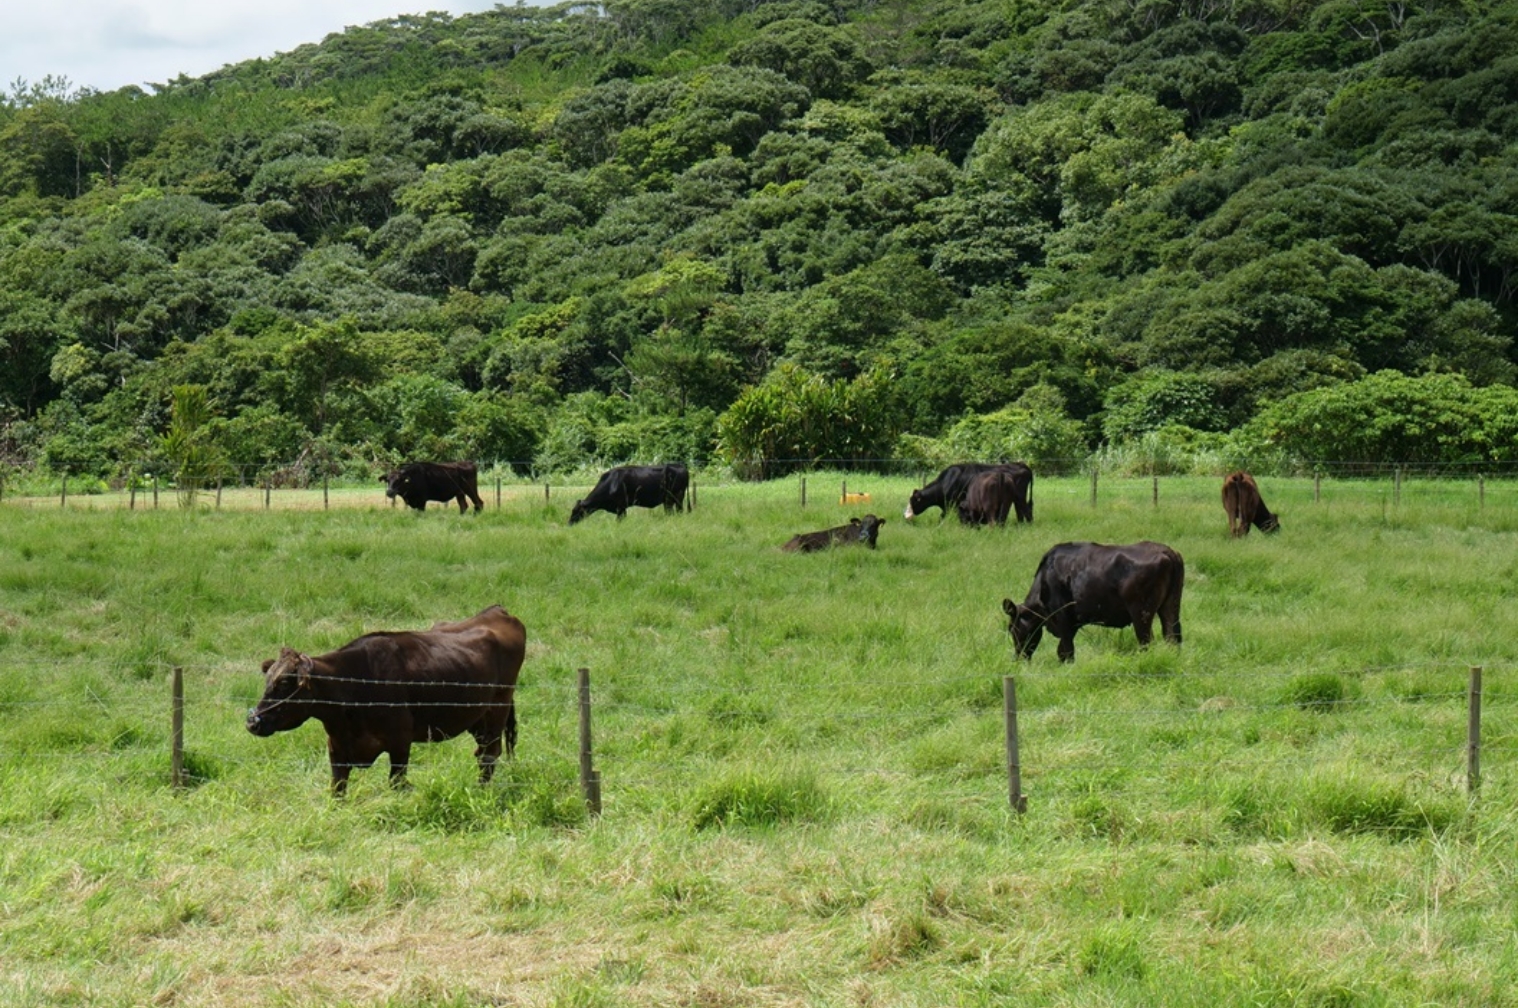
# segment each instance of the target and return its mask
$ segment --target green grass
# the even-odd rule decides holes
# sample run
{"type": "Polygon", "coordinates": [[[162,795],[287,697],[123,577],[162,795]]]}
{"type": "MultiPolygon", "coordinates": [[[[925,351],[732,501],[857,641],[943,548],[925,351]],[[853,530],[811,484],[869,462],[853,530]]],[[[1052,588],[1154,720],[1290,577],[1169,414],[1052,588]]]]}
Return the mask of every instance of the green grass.
{"type": "Polygon", "coordinates": [[[813,476],[805,512],[794,484],[702,485],[699,510],[683,517],[645,511],[564,526],[573,491],[526,488],[480,516],[391,510],[375,490],[343,490],[342,506],[261,510],[261,503],[188,513],[15,501],[0,507],[0,1004],[469,1007],[477,1005],[1275,1005],[1518,1004],[1514,671],[1518,654],[1518,488],[1492,482],[1479,509],[1474,484],[1408,481],[1395,505],[1388,484],[1298,481],[1265,481],[1285,532],[1229,541],[1214,479],[1163,479],[1156,509],[1149,480],[1102,480],[1094,509],[1088,479],[1039,480],[1034,526],[981,530],[900,517],[910,481],[849,475],[850,488],[874,495],[869,508],[836,505],[837,477],[813,476]],[[372,629],[422,628],[500,602],[528,625],[518,758],[479,788],[467,739],[416,748],[409,789],[390,790],[383,765],[356,773],[348,800],[330,800],[321,726],[257,740],[241,724],[260,689],[259,663],[285,645],[321,652],[372,629]],[[1131,631],[1086,628],[1067,667],[1047,641],[1031,664],[1013,664],[1000,599],[1022,599],[1042,551],[1060,540],[1167,541],[1187,559],[1183,648],[1138,649],[1131,631]],[[785,539],[871,510],[888,518],[877,551],[782,554],[785,539]],[[589,818],[578,793],[576,669],[590,668],[604,815],[589,818]],[[1009,812],[1003,752],[1002,675],[1017,672],[1026,817],[1009,812]],[[1474,802],[1463,791],[1468,665],[1485,666],[1483,789],[1474,802]],[[185,668],[188,789],[169,787],[169,668],[185,668]]]}

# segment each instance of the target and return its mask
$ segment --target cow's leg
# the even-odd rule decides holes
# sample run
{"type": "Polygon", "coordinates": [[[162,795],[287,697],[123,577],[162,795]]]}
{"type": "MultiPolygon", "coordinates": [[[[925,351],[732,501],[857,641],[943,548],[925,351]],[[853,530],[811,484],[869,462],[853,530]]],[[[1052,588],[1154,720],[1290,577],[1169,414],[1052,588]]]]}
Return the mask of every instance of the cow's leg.
{"type": "Polygon", "coordinates": [[[500,730],[492,732],[488,729],[481,729],[473,734],[477,742],[475,756],[480,769],[480,783],[485,784],[491,780],[502,750],[502,734],[500,730]]]}
{"type": "Polygon", "coordinates": [[[1057,651],[1058,657],[1061,662],[1068,663],[1073,662],[1075,654],[1074,643],[1074,638],[1073,633],[1069,636],[1060,638],[1057,651]]]}
{"type": "Polygon", "coordinates": [[[366,752],[347,746],[341,746],[330,735],[328,739],[329,756],[332,778],[332,792],[335,797],[345,796],[350,775],[354,768],[371,766],[377,753],[366,752]]]}
{"type": "Polygon", "coordinates": [[[517,723],[514,706],[514,697],[507,705],[507,714],[504,732],[505,746],[505,751],[508,758],[514,758],[514,752],[517,739],[517,723]]]}
{"type": "Polygon", "coordinates": [[[456,501],[461,515],[467,513],[469,504],[468,498],[465,493],[461,492],[457,496],[456,501]]]}
{"type": "Polygon", "coordinates": [[[392,787],[405,786],[409,761],[410,741],[395,743],[387,750],[390,760],[389,780],[392,787]]]}
{"type": "Polygon", "coordinates": [[[1141,609],[1130,612],[1132,622],[1139,644],[1143,647],[1148,647],[1153,641],[1153,625],[1154,611],[1141,609]]]}
{"type": "Polygon", "coordinates": [[[473,508],[476,513],[482,512],[484,509],[484,503],[477,493],[473,493],[472,498],[473,508]]]}
{"type": "Polygon", "coordinates": [[[1163,637],[1168,642],[1180,647],[1182,641],[1182,635],[1180,617],[1180,603],[1179,598],[1172,598],[1165,601],[1160,607],[1159,615],[1163,637]]]}

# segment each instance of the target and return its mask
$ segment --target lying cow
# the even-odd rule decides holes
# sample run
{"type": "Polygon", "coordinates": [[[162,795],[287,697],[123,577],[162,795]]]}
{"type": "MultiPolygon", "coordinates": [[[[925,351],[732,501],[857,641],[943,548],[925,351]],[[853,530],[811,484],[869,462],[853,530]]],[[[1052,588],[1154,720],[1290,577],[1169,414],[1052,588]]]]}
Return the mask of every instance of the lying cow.
{"type": "Polygon", "coordinates": [[[1005,470],[1012,475],[1016,487],[1012,506],[1016,510],[1018,522],[1031,522],[1033,518],[1032,485],[1032,471],[1024,462],[999,464],[964,463],[950,466],[943,470],[935,480],[924,487],[911,493],[904,517],[910,520],[932,507],[939,507],[945,517],[950,509],[960,507],[968,495],[971,483],[979,476],[990,471],[1005,470]]]}
{"type": "Polygon", "coordinates": [[[1152,619],[1158,614],[1165,640],[1181,644],[1180,606],[1184,579],[1184,563],[1177,551],[1157,542],[1141,542],[1129,545],[1106,545],[1084,542],[1056,544],[1043,556],[1026,599],[1021,605],[1004,598],[1003,609],[1009,618],[1009,629],[1017,656],[1031,659],[1046,628],[1059,641],[1058,656],[1065,663],[1074,660],[1074,636],[1082,626],[1094,625],[1119,628],[1132,625],[1141,646],[1152,642],[1152,619]]]}
{"type": "Polygon", "coordinates": [[[1257,484],[1251,475],[1244,471],[1237,471],[1226,477],[1222,489],[1222,502],[1228,518],[1230,534],[1234,537],[1247,536],[1252,525],[1265,533],[1274,533],[1280,530],[1279,516],[1269,511],[1261,498],[1257,484]]]}
{"type": "Polygon", "coordinates": [[[569,521],[572,526],[596,511],[614,512],[620,520],[631,506],[653,508],[662,505],[666,512],[684,510],[686,493],[689,486],[689,472],[682,463],[671,463],[666,465],[617,467],[604,472],[588,495],[573,506],[569,521]]]}
{"type": "Polygon", "coordinates": [[[313,716],[326,728],[334,794],[343,795],[352,768],[371,766],[382,752],[389,755],[391,783],[401,782],[407,770],[412,743],[446,740],[467,731],[475,738],[481,783],[490,781],[503,746],[509,758],[516,744],[514,692],[525,653],[525,630],[522,623],[499,606],[491,606],[470,619],[454,623],[435,623],[429,631],[372,632],[322,656],[310,656],[286,647],[277,659],[263,662],[264,695],[247,717],[247,730],[261,738],[298,727],[313,716]]]}
{"type": "Polygon", "coordinates": [[[476,513],[483,510],[484,505],[477,491],[477,471],[474,463],[465,461],[448,463],[408,463],[386,474],[381,481],[386,483],[386,498],[400,497],[412,510],[425,511],[426,502],[456,500],[461,514],[467,512],[467,502],[472,501],[476,513]]]}
{"type": "MultiPolygon", "coordinates": [[[[971,481],[965,498],[958,508],[961,523],[967,525],[1004,525],[1013,508],[1026,496],[1026,485],[1019,486],[1019,476],[1009,468],[998,467],[979,474],[971,481]]],[[[1031,502],[1027,506],[1031,521],[1031,502]]]]}
{"type": "Polygon", "coordinates": [[[830,548],[835,545],[863,544],[872,549],[876,548],[879,529],[886,521],[868,513],[864,518],[851,518],[849,524],[824,530],[796,535],[781,547],[786,552],[814,552],[830,548]]]}

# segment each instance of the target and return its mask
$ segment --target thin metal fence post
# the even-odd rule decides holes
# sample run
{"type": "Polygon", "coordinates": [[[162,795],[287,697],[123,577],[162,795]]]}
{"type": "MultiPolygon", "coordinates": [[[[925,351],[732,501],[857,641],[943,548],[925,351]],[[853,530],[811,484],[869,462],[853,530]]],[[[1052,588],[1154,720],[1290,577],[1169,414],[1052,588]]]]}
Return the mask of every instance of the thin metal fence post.
{"type": "Polygon", "coordinates": [[[1480,789],[1480,738],[1481,716],[1482,666],[1471,666],[1469,672],[1467,754],[1467,792],[1473,795],[1480,789]]]}
{"type": "Polygon", "coordinates": [[[1005,743],[1009,788],[1009,799],[1012,810],[1021,815],[1027,811],[1027,800],[1021,789],[1021,773],[1017,719],[1015,677],[1008,675],[1003,678],[1004,692],[1005,743]]]}
{"type": "Polygon", "coordinates": [[[592,754],[590,674],[588,668],[583,667],[578,670],[579,704],[580,781],[590,815],[601,815],[600,775],[594,770],[592,754]]]}
{"type": "Polygon", "coordinates": [[[172,786],[177,789],[184,786],[183,720],[184,714],[183,669],[176,665],[172,670],[171,687],[171,773],[172,786]]]}

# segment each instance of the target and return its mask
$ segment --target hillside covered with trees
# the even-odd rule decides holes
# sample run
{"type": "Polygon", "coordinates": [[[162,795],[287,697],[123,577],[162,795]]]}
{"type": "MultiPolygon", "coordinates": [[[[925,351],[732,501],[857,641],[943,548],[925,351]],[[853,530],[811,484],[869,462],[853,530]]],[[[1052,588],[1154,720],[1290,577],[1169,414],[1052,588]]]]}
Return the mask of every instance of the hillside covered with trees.
{"type": "Polygon", "coordinates": [[[473,457],[547,471],[622,461],[713,460],[750,475],[784,471],[798,460],[1013,455],[1041,464],[1134,445],[1257,458],[1486,462],[1518,460],[1518,3],[1254,0],[614,0],[601,4],[396,18],[203,77],[108,93],[74,92],[61,80],[16,86],[0,106],[0,451],[6,463],[113,479],[188,442],[229,472],[262,473],[311,459],[356,472],[411,457],[473,457]]]}

